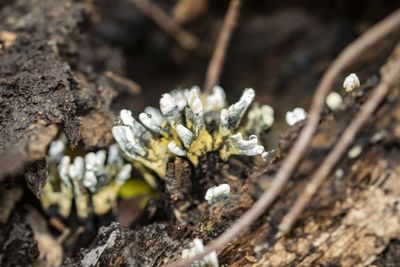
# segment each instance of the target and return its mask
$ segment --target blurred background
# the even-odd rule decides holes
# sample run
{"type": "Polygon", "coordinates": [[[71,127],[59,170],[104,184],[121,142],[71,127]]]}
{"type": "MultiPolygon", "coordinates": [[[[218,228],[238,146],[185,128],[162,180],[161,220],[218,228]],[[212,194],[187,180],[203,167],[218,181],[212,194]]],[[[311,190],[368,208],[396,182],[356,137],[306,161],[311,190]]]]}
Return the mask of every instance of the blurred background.
{"type": "MultiPolygon", "coordinates": [[[[276,143],[278,134],[285,127],[284,116],[286,112],[298,106],[307,109],[315,87],[324,71],[339,52],[350,42],[397,7],[398,1],[391,0],[381,1],[262,1],[249,0],[243,1],[239,20],[228,49],[220,84],[226,91],[230,103],[237,99],[245,87],[255,88],[257,101],[273,106],[276,115],[274,130],[270,134],[271,143],[276,143]]],[[[187,51],[177,44],[174,39],[139,10],[131,0],[92,0],[90,5],[96,9],[95,25],[97,37],[102,39],[121,49],[125,60],[126,76],[142,86],[143,94],[133,97],[122,95],[115,101],[115,112],[122,108],[129,108],[138,112],[148,105],[158,105],[159,96],[164,92],[177,88],[203,84],[208,64],[230,1],[192,0],[162,1],[151,1],[199,40],[199,48],[192,51],[187,51]]],[[[370,73],[361,73],[361,79],[367,78],[370,73]]]]}

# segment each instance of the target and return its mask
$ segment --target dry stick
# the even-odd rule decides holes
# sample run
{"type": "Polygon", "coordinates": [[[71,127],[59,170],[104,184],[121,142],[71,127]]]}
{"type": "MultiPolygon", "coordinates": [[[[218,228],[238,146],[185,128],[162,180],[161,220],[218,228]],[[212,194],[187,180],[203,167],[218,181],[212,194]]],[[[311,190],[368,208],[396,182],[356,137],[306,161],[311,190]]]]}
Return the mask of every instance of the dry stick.
{"type": "Polygon", "coordinates": [[[105,71],[104,74],[106,77],[114,81],[119,84],[126,86],[130,91],[131,92],[135,94],[139,94],[142,90],[141,86],[137,83],[130,79],[122,76],[118,74],[111,71],[105,71]]]}
{"type": "Polygon", "coordinates": [[[226,52],[228,46],[232,35],[235,28],[236,27],[241,5],[241,0],[231,0],[228,10],[223,23],[212,58],[209,63],[203,88],[204,93],[208,94],[211,93],[212,88],[219,83],[220,77],[224,62],[225,62],[226,52]]]}
{"type": "Polygon", "coordinates": [[[179,45],[185,49],[190,50],[194,50],[199,47],[199,42],[197,38],[190,33],[185,30],[176,22],[171,18],[159,7],[153,3],[149,0],[131,0],[139,10],[150,18],[161,28],[168,33],[177,41],[179,45]]]}
{"type": "Polygon", "coordinates": [[[282,221],[279,227],[280,232],[278,233],[278,237],[288,232],[292,227],[319,187],[329,174],[340,159],[343,153],[346,152],[349,146],[357,133],[363,125],[370,117],[374,111],[393,85],[393,80],[399,77],[399,63],[391,73],[390,76],[388,75],[387,79],[383,79],[378,87],[374,91],[367,102],[362,106],[361,110],[346,129],[333,149],[328,155],[312,177],[310,183],[308,183],[301,195],[296,200],[295,204],[285,216],[282,221]]]}
{"type": "Polygon", "coordinates": [[[320,119],[320,114],[324,104],[324,101],[329,91],[335,80],[342,70],[346,67],[356,58],[362,54],[368,47],[376,42],[400,25],[400,9],[399,9],[374,26],[352,43],[346,47],[334,61],[323,77],[318,86],[312,102],[309,119],[296,142],[283,163],[271,185],[268,191],[264,192],[255,204],[247,211],[231,226],[223,233],[206,247],[203,252],[191,258],[174,262],[167,265],[169,267],[181,267],[188,266],[196,260],[200,259],[214,250],[218,250],[224,247],[242,231],[258,218],[274,201],[290,177],[305,151],[315,131],[320,119]]]}

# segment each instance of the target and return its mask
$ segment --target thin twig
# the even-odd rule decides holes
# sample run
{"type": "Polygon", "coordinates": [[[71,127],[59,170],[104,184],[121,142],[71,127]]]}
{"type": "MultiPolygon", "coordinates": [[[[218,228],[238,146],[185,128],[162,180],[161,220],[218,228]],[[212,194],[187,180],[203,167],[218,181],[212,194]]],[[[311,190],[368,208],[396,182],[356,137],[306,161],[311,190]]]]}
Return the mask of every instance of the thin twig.
{"type": "Polygon", "coordinates": [[[400,25],[400,9],[399,9],[372,27],[355,41],[346,47],[334,61],[323,77],[318,86],[312,101],[309,118],[298,139],[289,153],[278,172],[269,189],[261,195],[257,202],[247,211],[231,226],[223,233],[206,247],[203,252],[191,258],[174,262],[166,266],[182,267],[187,266],[200,259],[211,252],[220,250],[236,237],[261,215],[272,204],[283,188],[292,174],[303,155],[316,129],[320,119],[320,114],[324,104],[325,99],[337,77],[343,69],[349,65],[353,60],[359,56],[369,47],[400,25]]]}
{"type": "Polygon", "coordinates": [[[116,82],[117,83],[127,87],[130,91],[130,92],[135,94],[139,94],[142,90],[141,86],[137,83],[130,79],[122,76],[118,74],[111,71],[107,71],[103,73],[106,77],[116,82]]]}
{"type": "Polygon", "coordinates": [[[175,39],[182,48],[189,50],[196,50],[199,46],[199,42],[197,38],[193,35],[187,31],[182,28],[178,23],[171,18],[159,7],[153,3],[149,0],[131,0],[139,10],[151,19],[161,28],[175,39]]]}
{"type": "Polygon", "coordinates": [[[312,177],[310,182],[307,185],[300,196],[296,200],[295,204],[285,216],[281,224],[280,223],[278,237],[288,232],[292,227],[319,187],[329,174],[353,141],[357,133],[363,125],[370,117],[379,104],[387,94],[389,90],[393,85],[393,80],[399,78],[400,64],[397,64],[390,74],[383,78],[379,86],[375,89],[367,102],[362,106],[360,111],[343,133],[339,140],[312,177]]]}
{"type": "Polygon", "coordinates": [[[241,5],[241,0],[231,0],[227,13],[224,19],[223,25],[220,31],[215,49],[212,58],[209,63],[203,88],[204,93],[208,94],[211,93],[212,88],[219,83],[221,73],[225,60],[227,48],[230,42],[233,32],[236,27],[241,5]]]}

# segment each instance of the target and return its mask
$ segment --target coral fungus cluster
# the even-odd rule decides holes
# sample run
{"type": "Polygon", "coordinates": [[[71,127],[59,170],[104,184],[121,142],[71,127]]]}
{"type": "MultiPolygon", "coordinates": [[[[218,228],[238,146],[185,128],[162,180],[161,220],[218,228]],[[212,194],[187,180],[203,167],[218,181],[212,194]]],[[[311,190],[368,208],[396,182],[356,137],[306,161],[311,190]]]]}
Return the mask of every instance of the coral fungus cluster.
{"type": "Polygon", "coordinates": [[[85,219],[93,212],[98,215],[102,215],[115,208],[116,200],[119,188],[131,175],[132,166],[128,163],[124,163],[117,145],[111,145],[108,150],[100,150],[95,153],[90,152],[83,156],[75,156],[72,161],[70,156],[66,155],[65,141],[61,138],[52,142],[48,152],[47,161],[49,165],[49,176],[41,194],[41,203],[44,209],[49,212],[55,208],[56,213],[66,219],[70,214],[74,202],[78,218],[85,219]]]}
{"type": "Polygon", "coordinates": [[[162,95],[160,102],[160,110],[153,107],[147,107],[143,113],[139,114],[139,121],[133,117],[131,111],[125,109],[121,110],[118,120],[112,131],[114,137],[128,160],[137,165],[139,164],[153,171],[161,177],[165,176],[167,162],[171,156],[179,156],[188,158],[195,167],[199,163],[199,158],[216,151],[222,160],[226,160],[233,155],[241,155],[250,156],[261,155],[265,152],[264,148],[259,142],[257,135],[271,126],[274,120],[272,108],[266,105],[262,106],[254,105],[248,113],[247,126],[240,126],[240,122],[253,101],[255,94],[254,89],[245,89],[238,102],[226,108],[226,96],[224,91],[221,87],[215,86],[211,95],[202,94],[197,86],[190,89],[176,90],[162,95]]]}

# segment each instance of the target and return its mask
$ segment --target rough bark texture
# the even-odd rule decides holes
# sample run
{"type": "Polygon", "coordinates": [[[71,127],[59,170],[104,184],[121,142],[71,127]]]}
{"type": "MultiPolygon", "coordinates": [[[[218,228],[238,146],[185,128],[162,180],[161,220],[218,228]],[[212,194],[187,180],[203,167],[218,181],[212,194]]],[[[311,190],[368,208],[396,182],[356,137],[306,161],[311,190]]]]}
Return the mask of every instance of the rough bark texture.
{"type": "MultiPolygon", "coordinates": [[[[4,7],[0,11],[2,46],[0,65],[0,118],[0,159],[0,180],[9,175],[19,173],[26,163],[44,158],[48,145],[56,136],[60,127],[64,131],[72,146],[76,146],[81,137],[86,148],[103,147],[109,144],[112,138],[109,130],[113,123],[114,116],[109,110],[111,102],[115,95],[113,81],[101,74],[105,71],[111,71],[122,74],[123,61],[118,52],[96,41],[90,39],[89,35],[84,33],[86,24],[90,24],[89,18],[84,16],[83,6],[70,1],[26,1],[20,0],[4,7]]],[[[40,186],[34,189],[39,193],[40,186]]]]}

